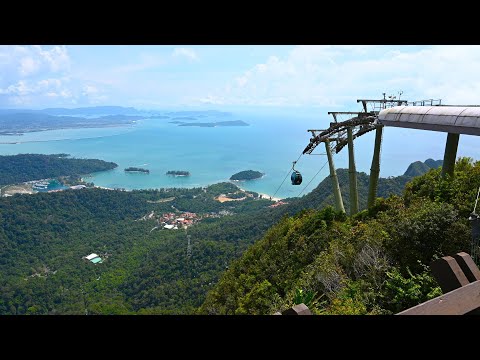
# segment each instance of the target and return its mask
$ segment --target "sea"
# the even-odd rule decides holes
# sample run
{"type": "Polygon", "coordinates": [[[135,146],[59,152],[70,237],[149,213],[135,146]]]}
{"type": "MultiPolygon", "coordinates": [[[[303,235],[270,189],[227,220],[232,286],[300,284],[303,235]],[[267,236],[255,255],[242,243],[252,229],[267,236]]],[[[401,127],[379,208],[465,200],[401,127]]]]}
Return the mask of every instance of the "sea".
{"type": "MultiPolygon", "coordinates": [[[[301,155],[312,135],[307,129],[327,129],[331,121],[326,111],[296,114],[292,112],[270,114],[235,111],[228,118],[209,116],[208,122],[232,120],[242,120],[250,126],[220,127],[179,126],[171,122],[172,118],[152,118],[138,121],[132,125],[103,128],[64,129],[27,133],[21,136],[0,136],[0,155],[10,155],[24,153],[36,153],[47,154],[66,153],[75,158],[93,158],[118,163],[117,169],[92,174],[83,178],[96,185],[109,188],[136,189],[183,188],[201,187],[216,183],[228,181],[233,174],[245,170],[256,170],[265,174],[262,178],[234,183],[244,189],[280,198],[304,196],[314,189],[329,173],[324,144],[319,145],[311,155],[301,155]],[[302,173],[303,181],[301,185],[291,185],[290,178],[293,163],[296,159],[295,169],[302,173]],[[188,170],[191,175],[187,177],[166,176],[168,170],[188,170]],[[123,170],[128,167],[141,167],[149,169],[150,173],[128,173],[123,170]]],[[[402,175],[410,163],[418,160],[423,161],[429,158],[443,159],[446,133],[409,129],[385,128],[382,143],[380,176],[385,177],[402,175]]],[[[355,140],[354,147],[357,171],[369,173],[371,164],[375,133],[371,132],[355,140]]],[[[480,160],[480,141],[476,136],[461,135],[457,156],[467,156],[480,160]]],[[[333,155],[336,168],[348,168],[348,150],[346,146],[340,153],[333,155]]]]}

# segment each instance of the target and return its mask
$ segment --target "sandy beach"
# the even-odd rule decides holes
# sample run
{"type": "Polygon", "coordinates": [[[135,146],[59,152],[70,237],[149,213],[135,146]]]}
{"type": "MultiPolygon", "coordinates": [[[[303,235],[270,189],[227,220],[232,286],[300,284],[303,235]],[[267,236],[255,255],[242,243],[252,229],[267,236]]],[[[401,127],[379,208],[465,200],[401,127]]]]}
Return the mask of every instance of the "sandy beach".
{"type": "Polygon", "coordinates": [[[267,198],[265,199],[271,200],[277,202],[283,199],[276,197],[271,197],[270,195],[262,193],[259,193],[259,196],[262,196],[262,198],[267,198]]]}
{"type": "Polygon", "coordinates": [[[94,185],[94,188],[96,188],[108,190],[114,190],[116,189],[105,187],[94,185]]]}
{"type": "MultiPolygon", "coordinates": [[[[277,202],[283,199],[276,197],[271,197],[271,195],[263,193],[258,193],[260,197],[277,202]]],[[[242,189],[244,188],[239,187],[240,190],[245,191],[249,191],[251,190],[242,189]]],[[[238,188],[238,185],[237,186],[238,188]]]]}
{"type": "Polygon", "coordinates": [[[223,195],[219,195],[221,196],[215,197],[215,201],[216,200],[222,203],[228,201],[242,201],[246,199],[246,197],[231,199],[233,198],[229,198],[223,195]]]}

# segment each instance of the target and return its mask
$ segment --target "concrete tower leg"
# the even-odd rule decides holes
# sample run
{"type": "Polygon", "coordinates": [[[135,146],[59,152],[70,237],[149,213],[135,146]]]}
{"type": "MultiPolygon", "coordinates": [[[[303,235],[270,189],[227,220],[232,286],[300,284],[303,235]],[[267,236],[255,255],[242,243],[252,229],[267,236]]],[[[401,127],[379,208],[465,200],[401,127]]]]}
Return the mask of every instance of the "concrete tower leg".
{"type": "Polygon", "coordinates": [[[329,164],[330,173],[330,177],[332,182],[333,191],[335,200],[335,206],[337,211],[340,211],[345,212],[345,210],[342,197],[340,188],[334,164],[332,155],[331,153],[330,144],[328,140],[326,140],[325,143],[326,152],[329,164]]]}
{"type": "Polygon", "coordinates": [[[348,141],[349,163],[349,172],[350,194],[350,215],[355,215],[358,211],[358,199],[357,178],[355,162],[354,155],[354,149],[352,129],[350,126],[347,130],[348,141]]]}
{"type": "Polygon", "coordinates": [[[369,188],[368,199],[368,209],[374,205],[377,194],[377,189],[380,170],[380,155],[382,136],[383,130],[383,126],[378,126],[376,129],[375,142],[374,146],[374,150],[370,172],[369,188]]]}
{"type": "Polygon", "coordinates": [[[448,133],[447,138],[443,162],[442,171],[441,175],[445,178],[447,174],[453,177],[454,171],[456,156],[458,147],[459,138],[460,134],[448,133]]]}

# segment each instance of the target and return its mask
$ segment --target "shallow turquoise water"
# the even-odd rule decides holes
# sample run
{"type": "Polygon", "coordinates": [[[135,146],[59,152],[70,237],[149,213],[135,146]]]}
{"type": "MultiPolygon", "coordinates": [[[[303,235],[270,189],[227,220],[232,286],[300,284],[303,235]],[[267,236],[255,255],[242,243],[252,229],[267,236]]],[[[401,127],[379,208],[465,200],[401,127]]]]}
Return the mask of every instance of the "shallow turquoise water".
{"type": "MultiPolygon", "coordinates": [[[[0,142],[18,142],[14,144],[0,144],[0,154],[37,153],[67,153],[76,158],[95,158],[116,162],[120,167],[111,171],[94,174],[86,179],[99,186],[130,189],[176,187],[197,187],[228,180],[234,173],[244,170],[256,170],[266,173],[262,179],[236,183],[241,187],[250,190],[273,195],[291,169],[292,161],[297,159],[309,141],[311,135],[305,130],[329,127],[329,118],[321,115],[322,121],[312,115],[294,117],[290,115],[280,116],[234,114],[228,118],[210,119],[208,121],[243,120],[251,125],[244,127],[217,127],[213,128],[183,127],[168,123],[169,119],[155,119],[143,120],[131,126],[111,128],[83,129],[70,129],[30,133],[23,136],[0,136],[0,142]],[[164,175],[169,170],[187,170],[192,174],[188,177],[175,177],[164,175]],[[148,167],[150,174],[124,172],[124,167],[148,167]]],[[[381,176],[400,176],[411,162],[429,158],[442,159],[446,134],[415,130],[386,128],[384,132],[384,142],[382,148],[381,176]]],[[[324,155],[312,156],[302,156],[296,167],[303,175],[303,184],[293,187],[288,177],[275,195],[278,197],[289,197],[309,193],[328,173],[328,166],[323,167],[319,174],[311,181],[314,176],[327,161],[324,155]]],[[[356,140],[355,147],[357,170],[369,173],[374,136],[373,132],[356,140]]],[[[458,155],[479,158],[480,150],[478,138],[473,136],[461,136],[458,155]]],[[[348,166],[347,152],[347,148],[333,158],[337,168],[348,166]]],[[[324,149],[321,145],[315,152],[324,154],[324,149]]]]}

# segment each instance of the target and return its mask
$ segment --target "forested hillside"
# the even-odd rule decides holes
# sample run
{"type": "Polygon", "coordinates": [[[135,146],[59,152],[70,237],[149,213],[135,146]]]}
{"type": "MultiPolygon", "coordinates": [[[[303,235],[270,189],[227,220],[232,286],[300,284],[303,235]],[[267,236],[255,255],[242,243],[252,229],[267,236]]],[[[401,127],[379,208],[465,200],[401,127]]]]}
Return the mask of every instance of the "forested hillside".
{"type": "Polygon", "coordinates": [[[20,154],[18,155],[0,156],[0,185],[14,184],[28,181],[65,176],[79,176],[89,174],[95,172],[114,169],[118,164],[96,159],[82,159],[68,158],[69,154],[54,154],[50,155],[36,154],[20,154]]]}
{"type": "Polygon", "coordinates": [[[246,251],[241,258],[233,262],[214,289],[210,291],[199,312],[205,314],[272,314],[302,302],[306,303],[316,314],[390,314],[395,313],[439,295],[441,291],[430,274],[428,265],[434,258],[470,250],[471,234],[467,218],[472,209],[480,182],[480,163],[464,158],[457,161],[454,179],[443,179],[440,175],[440,169],[432,170],[408,183],[403,196],[392,196],[387,199],[379,199],[373,209],[363,211],[351,218],[336,212],[330,207],[319,211],[305,210],[292,217],[285,217],[268,231],[265,236],[246,251]]]}
{"type": "MultiPolygon", "coordinates": [[[[294,214],[307,208],[317,209],[325,204],[325,198],[331,194],[331,181],[327,178],[311,193],[299,199],[288,199],[288,204],[274,207],[272,201],[260,199],[253,193],[243,201],[220,202],[214,199],[221,194],[236,194],[240,189],[231,183],[219,183],[206,188],[149,190],[127,192],[98,189],[70,190],[56,193],[41,193],[33,195],[18,195],[0,199],[0,314],[127,314],[192,314],[204,302],[207,292],[217,284],[222,273],[252,245],[268,233],[276,233],[275,228],[289,226],[281,216],[294,214]],[[166,230],[158,221],[158,215],[172,212],[179,218],[183,212],[194,212],[203,219],[186,230],[166,230]],[[93,264],[82,258],[93,252],[105,259],[103,263],[93,264]],[[191,257],[187,251],[187,234],[191,240],[191,257]],[[267,230],[279,221],[280,225],[267,230]],[[148,218],[153,211],[154,217],[148,218]]],[[[390,190],[400,194],[403,182],[394,179],[384,179],[392,186],[379,189],[380,195],[390,190]]],[[[289,250],[283,255],[300,269],[304,260],[289,256],[293,253],[289,250]]],[[[347,177],[341,175],[342,190],[348,189],[347,177]]],[[[366,197],[366,186],[361,186],[360,191],[361,197],[366,197]]],[[[285,273],[284,282],[289,281],[289,274],[285,273]]],[[[303,219],[309,212],[304,212],[299,221],[303,219]]],[[[303,232],[300,225],[299,237],[303,232]]]]}
{"type": "MultiPolygon", "coordinates": [[[[377,191],[377,197],[387,198],[390,195],[401,195],[407,182],[413,179],[413,177],[423,175],[431,169],[435,169],[442,165],[443,160],[438,160],[428,159],[423,163],[419,161],[410,164],[405,173],[401,176],[384,178],[380,177],[378,182],[377,191]],[[425,166],[417,166],[421,164],[425,166]]],[[[304,209],[322,209],[329,205],[334,206],[335,202],[330,177],[326,177],[312,192],[296,201],[296,198],[291,204],[289,213],[293,214],[304,209]]],[[[349,213],[350,206],[349,179],[348,169],[337,169],[336,171],[346,212],[349,213]]],[[[357,172],[357,181],[359,204],[359,209],[366,209],[368,196],[369,176],[364,172],[357,172]]]]}
{"type": "Polygon", "coordinates": [[[239,188],[229,183],[214,185],[208,188],[134,191],[130,192],[95,189],[71,190],[54,193],[41,193],[33,195],[18,195],[0,199],[0,314],[82,314],[86,311],[90,314],[163,313],[188,313],[201,304],[207,291],[232,259],[237,257],[272,223],[250,220],[273,202],[268,200],[250,198],[242,202],[222,203],[214,200],[214,196],[239,188]],[[185,230],[152,229],[159,225],[156,219],[147,217],[153,210],[156,214],[194,212],[204,217],[201,221],[188,229],[192,244],[192,255],[187,259],[185,230]],[[105,261],[100,264],[93,264],[82,258],[91,253],[99,254],[105,261]]]}

